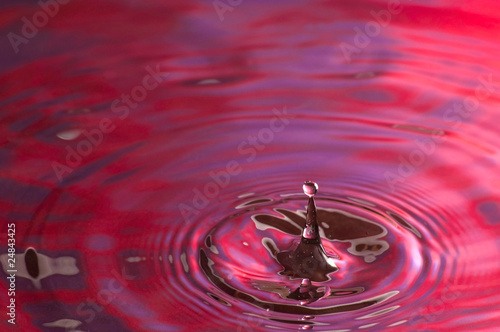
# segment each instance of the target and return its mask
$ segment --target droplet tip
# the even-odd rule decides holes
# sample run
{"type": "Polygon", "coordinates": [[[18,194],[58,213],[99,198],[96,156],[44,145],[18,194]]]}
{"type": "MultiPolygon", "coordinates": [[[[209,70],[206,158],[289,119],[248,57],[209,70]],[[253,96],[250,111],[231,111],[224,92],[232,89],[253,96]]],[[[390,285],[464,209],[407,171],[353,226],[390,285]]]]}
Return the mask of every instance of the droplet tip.
{"type": "Polygon", "coordinates": [[[318,187],[317,183],[310,181],[305,181],[303,185],[303,190],[305,194],[309,197],[312,197],[317,193],[318,187]]]}

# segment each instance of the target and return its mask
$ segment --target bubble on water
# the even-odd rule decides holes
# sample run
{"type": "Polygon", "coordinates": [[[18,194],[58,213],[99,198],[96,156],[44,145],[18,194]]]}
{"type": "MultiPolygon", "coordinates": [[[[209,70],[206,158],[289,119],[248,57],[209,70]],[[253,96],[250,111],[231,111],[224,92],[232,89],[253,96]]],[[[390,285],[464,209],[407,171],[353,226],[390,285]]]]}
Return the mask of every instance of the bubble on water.
{"type": "Polygon", "coordinates": [[[304,181],[303,188],[304,192],[307,196],[312,197],[317,193],[318,187],[317,183],[310,181],[306,181],[305,183],[304,181]]]}

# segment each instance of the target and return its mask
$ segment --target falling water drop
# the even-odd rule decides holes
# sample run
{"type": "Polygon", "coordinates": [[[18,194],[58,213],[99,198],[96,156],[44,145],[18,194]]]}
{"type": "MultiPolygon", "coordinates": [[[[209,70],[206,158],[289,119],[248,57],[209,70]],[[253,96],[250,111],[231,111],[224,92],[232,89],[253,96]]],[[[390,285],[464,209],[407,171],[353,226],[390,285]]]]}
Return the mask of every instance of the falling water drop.
{"type": "Polygon", "coordinates": [[[314,182],[310,181],[306,181],[305,183],[304,181],[303,188],[304,192],[307,196],[312,197],[316,194],[318,189],[318,185],[314,182]]]}

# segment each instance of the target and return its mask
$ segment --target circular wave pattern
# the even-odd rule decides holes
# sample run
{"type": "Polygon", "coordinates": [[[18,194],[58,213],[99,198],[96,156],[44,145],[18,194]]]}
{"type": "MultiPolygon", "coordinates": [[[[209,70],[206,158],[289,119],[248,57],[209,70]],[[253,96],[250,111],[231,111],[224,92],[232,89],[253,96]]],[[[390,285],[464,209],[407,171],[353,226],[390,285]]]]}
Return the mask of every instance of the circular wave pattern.
{"type": "MultiPolygon", "coordinates": [[[[124,243],[116,243],[117,247],[141,248],[138,253],[131,250],[120,252],[116,270],[123,272],[119,279],[128,291],[119,292],[118,298],[110,303],[118,314],[130,313],[126,307],[142,308],[146,317],[133,317],[143,321],[138,326],[149,328],[154,322],[152,315],[156,313],[159,326],[179,319],[168,315],[160,319],[162,310],[168,303],[180,301],[184,307],[183,314],[190,316],[194,323],[202,324],[193,315],[197,312],[206,312],[218,317],[213,326],[251,326],[257,330],[271,327],[288,329],[313,327],[317,330],[364,328],[385,328],[404,324],[412,326],[428,322],[425,314],[417,310],[432,307],[437,293],[442,291],[446,299],[456,299],[458,292],[448,284],[449,280],[458,279],[469,272],[457,270],[460,257],[450,252],[448,246],[465,248],[463,243],[442,241],[427,230],[441,226],[430,215],[424,220],[417,214],[426,208],[415,203],[408,206],[391,206],[386,200],[383,206],[367,197],[344,196],[332,193],[327,188],[317,197],[318,215],[324,246],[329,255],[336,257],[337,272],[330,274],[328,281],[315,283],[318,301],[301,305],[291,297],[300,284],[300,280],[280,275],[282,268],[276,260],[276,253],[287,249],[298,239],[305,220],[305,200],[302,194],[284,189],[274,193],[246,195],[227,204],[233,208],[222,211],[216,206],[205,216],[190,224],[133,237],[135,241],[124,239],[124,243]]],[[[99,276],[90,271],[89,279],[101,285],[94,290],[98,295],[104,285],[113,282],[109,275],[99,276]]]]}
{"type": "MultiPolygon", "coordinates": [[[[274,193],[249,194],[226,203],[231,208],[221,211],[218,206],[207,210],[208,214],[187,225],[181,225],[164,231],[148,233],[136,238],[137,243],[128,239],[116,247],[140,248],[139,252],[125,251],[120,254],[116,270],[122,272],[120,281],[128,290],[119,293],[120,300],[110,302],[117,313],[128,314],[127,307],[142,308],[146,317],[135,316],[137,327],[150,328],[157,316],[156,326],[166,326],[173,321],[180,320],[174,314],[161,317],[161,310],[179,301],[183,306],[182,312],[192,324],[204,324],[195,317],[196,312],[209,313],[218,319],[210,323],[215,327],[231,325],[259,330],[268,328],[329,330],[360,328],[384,329],[401,325],[410,326],[432,323],[425,311],[434,306],[438,294],[448,301],[455,301],[460,294],[449,281],[463,277],[470,272],[457,269],[461,257],[449,251],[450,247],[465,247],[465,243],[442,241],[428,230],[443,226],[430,215],[423,220],[420,213],[429,208],[418,204],[417,196],[411,205],[392,206],[389,199],[382,205],[367,196],[339,195],[324,189],[317,198],[318,216],[324,246],[328,254],[334,257],[339,270],[329,275],[330,281],[313,283],[316,301],[301,304],[292,297],[302,280],[280,275],[283,268],[276,260],[276,253],[289,249],[298,240],[305,221],[305,196],[285,188],[275,187],[274,193]]],[[[102,287],[94,289],[98,295],[104,285],[111,282],[109,275],[99,277],[91,273],[89,279],[99,281],[102,287]]]]}
{"type": "MultiPolygon", "coordinates": [[[[416,289],[410,286],[425,284],[428,292],[436,284],[425,282],[431,265],[442,266],[441,261],[430,262],[431,252],[422,248],[419,239],[418,231],[400,217],[393,218],[384,209],[372,203],[354,198],[344,198],[331,195],[317,200],[319,221],[326,251],[338,257],[336,262],[341,270],[330,275],[330,281],[317,283],[321,297],[317,302],[301,306],[290,297],[300,284],[299,280],[278,275],[282,268],[276,261],[277,252],[287,249],[300,234],[305,222],[304,198],[296,194],[285,193],[281,195],[254,197],[246,197],[236,213],[221,221],[205,235],[205,240],[199,252],[198,262],[203,272],[203,277],[218,289],[216,296],[251,317],[260,319],[262,326],[267,325],[279,328],[291,328],[298,324],[303,328],[313,327],[319,330],[330,330],[334,328],[348,328],[381,325],[385,327],[400,322],[401,311],[414,309],[404,307],[408,298],[412,298],[416,289]]],[[[419,293],[425,290],[421,287],[417,287],[419,293]]]]}
{"type": "MultiPolygon", "coordinates": [[[[358,165],[347,170],[339,165],[330,168],[332,176],[319,174],[320,193],[316,196],[317,215],[324,247],[339,269],[323,282],[314,282],[310,290],[315,301],[301,302],[296,299],[301,280],[283,274],[283,267],[277,262],[276,254],[289,249],[298,242],[305,219],[307,199],[299,190],[301,182],[296,174],[284,172],[290,164],[285,153],[275,155],[273,160],[263,151],[260,161],[247,168],[243,180],[232,177],[235,183],[219,189],[218,196],[209,198],[211,183],[218,183],[213,177],[193,188],[191,197],[170,198],[169,204],[152,192],[141,193],[140,187],[153,185],[147,181],[101,185],[92,198],[82,194],[82,183],[68,191],[51,191],[26,236],[39,255],[70,257],[74,261],[67,268],[53,269],[51,279],[32,278],[33,284],[54,291],[60,303],[67,303],[70,296],[61,289],[79,289],[85,299],[64,307],[73,320],[104,327],[138,330],[181,330],[186,326],[204,330],[208,324],[217,330],[233,326],[240,330],[311,329],[322,331],[359,329],[384,330],[390,328],[418,329],[423,326],[438,329],[452,325],[460,327],[463,321],[474,317],[463,303],[478,301],[474,295],[463,291],[471,287],[480,293],[495,274],[489,267],[498,249],[489,229],[479,218],[487,218],[494,228],[494,219],[485,217],[495,212],[493,200],[466,201],[465,197],[442,183],[447,177],[422,176],[417,174],[400,183],[397,192],[392,192],[385,178],[367,172],[361,173],[358,165]],[[110,199],[136,190],[136,200],[126,205],[110,199]],[[58,230],[64,218],[72,218],[63,237],[58,230]],[[110,321],[119,316],[119,325],[103,325],[103,321],[110,321]],[[181,204],[186,204],[185,220],[180,218],[181,204]],[[83,249],[79,252],[70,251],[75,242],[83,249]],[[253,179],[253,172],[270,175],[257,179],[253,179]],[[470,204],[477,204],[478,217],[473,214],[470,204]],[[70,283],[65,279],[76,274],[70,283]]],[[[39,311],[46,301],[27,304],[30,310],[39,311]]],[[[490,303],[494,307],[497,299],[491,296],[490,303]]],[[[202,169],[196,174],[202,177],[206,170],[202,169]]],[[[20,286],[20,290],[28,290],[27,286],[20,286]]],[[[219,171],[219,182],[224,178],[219,171]]],[[[40,275],[45,269],[40,264],[40,275]]]]}

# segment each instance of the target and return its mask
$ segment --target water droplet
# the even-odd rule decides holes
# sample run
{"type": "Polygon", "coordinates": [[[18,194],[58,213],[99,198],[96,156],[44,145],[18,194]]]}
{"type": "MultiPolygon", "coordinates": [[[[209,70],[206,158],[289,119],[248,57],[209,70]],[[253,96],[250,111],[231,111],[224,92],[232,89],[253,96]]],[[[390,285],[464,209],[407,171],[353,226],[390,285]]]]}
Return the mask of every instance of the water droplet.
{"type": "Polygon", "coordinates": [[[318,189],[318,185],[314,182],[310,181],[306,181],[305,183],[304,181],[303,188],[304,192],[307,196],[312,197],[316,194],[318,189]]]}
{"type": "Polygon", "coordinates": [[[332,258],[327,255],[321,243],[317,218],[317,214],[314,196],[318,187],[316,183],[310,181],[306,181],[303,186],[305,194],[309,196],[306,219],[306,223],[302,233],[302,237],[300,243],[294,250],[281,252],[277,254],[277,260],[285,269],[279,273],[287,276],[304,278],[301,287],[291,294],[292,298],[296,298],[302,300],[305,295],[303,293],[309,293],[308,297],[316,298],[317,294],[315,285],[311,288],[306,282],[315,281],[319,282],[329,280],[328,274],[338,270],[332,258]],[[311,290],[304,291],[304,287],[311,290]]]}

